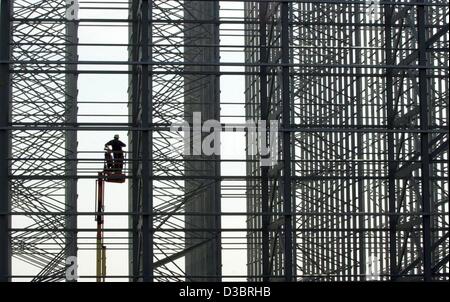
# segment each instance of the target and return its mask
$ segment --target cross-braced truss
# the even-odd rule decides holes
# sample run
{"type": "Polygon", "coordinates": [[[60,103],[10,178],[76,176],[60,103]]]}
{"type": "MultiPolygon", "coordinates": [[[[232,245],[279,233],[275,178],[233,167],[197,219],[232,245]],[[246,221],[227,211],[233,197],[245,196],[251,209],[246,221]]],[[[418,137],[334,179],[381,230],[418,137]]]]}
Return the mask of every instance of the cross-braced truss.
{"type": "Polygon", "coordinates": [[[75,97],[70,87],[76,87],[74,76],[65,74],[67,67],[62,63],[72,56],[67,45],[73,41],[68,35],[68,26],[65,19],[67,8],[66,1],[23,1],[17,0],[12,2],[11,39],[11,58],[14,63],[9,67],[13,70],[11,78],[11,124],[14,129],[11,133],[10,167],[11,171],[10,191],[11,212],[24,214],[13,216],[11,238],[12,256],[38,269],[38,274],[31,280],[36,281],[50,281],[63,280],[65,276],[65,266],[66,252],[75,243],[66,241],[65,231],[66,223],[77,218],[73,216],[67,220],[63,212],[72,210],[70,203],[74,198],[66,193],[75,191],[74,182],[61,177],[76,172],[69,158],[76,158],[76,149],[67,149],[74,145],[66,142],[67,132],[54,127],[70,126],[69,116],[76,115],[75,97]],[[49,60],[55,63],[48,65],[49,60]],[[68,170],[69,165],[73,170],[68,170]]]}

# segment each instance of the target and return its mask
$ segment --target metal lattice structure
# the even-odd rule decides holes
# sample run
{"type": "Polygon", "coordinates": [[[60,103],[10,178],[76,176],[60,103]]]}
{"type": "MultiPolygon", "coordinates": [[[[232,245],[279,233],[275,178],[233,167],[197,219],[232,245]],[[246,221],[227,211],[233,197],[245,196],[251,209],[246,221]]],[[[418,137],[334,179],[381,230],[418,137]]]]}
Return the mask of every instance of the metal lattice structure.
{"type": "MultiPolygon", "coordinates": [[[[63,212],[76,212],[76,180],[66,180],[63,176],[76,176],[76,136],[74,131],[65,131],[57,127],[74,126],[76,122],[76,75],[65,73],[72,68],[65,66],[64,61],[76,61],[76,47],[66,45],[73,43],[77,36],[71,36],[76,30],[65,21],[67,8],[66,1],[39,1],[32,3],[25,1],[13,1],[10,32],[11,49],[11,83],[10,124],[13,128],[8,139],[11,145],[9,166],[11,179],[9,183],[10,189],[10,211],[16,214],[12,220],[11,247],[13,256],[36,267],[39,271],[32,281],[48,281],[61,280],[65,274],[65,259],[70,252],[76,256],[76,237],[71,234],[65,235],[64,229],[70,227],[76,230],[76,216],[65,216],[63,212]]],[[[2,9],[8,7],[8,1],[2,1],[2,9]]]]}
{"type": "Polygon", "coordinates": [[[203,113],[204,121],[213,118],[218,119],[218,110],[214,110],[218,94],[218,75],[208,73],[218,68],[201,67],[214,61],[218,57],[216,48],[206,48],[201,45],[215,43],[218,36],[213,25],[196,24],[203,20],[211,20],[218,11],[217,3],[188,2],[181,5],[176,1],[142,1],[142,7],[135,6],[131,8],[134,16],[138,20],[131,36],[133,43],[140,46],[131,50],[132,61],[143,62],[134,68],[131,80],[132,90],[130,96],[132,123],[137,127],[154,129],[132,133],[131,140],[133,159],[139,159],[134,166],[137,178],[133,178],[130,190],[133,210],[153,214],[152,218],[145,215],[135,219],[133,228],[140,230],[133,240],[132,275],[143,280],[183,280],[185,275],[188,280],[213,281],[220,277],[220,236],[213,228],[220,229],[214,217],[205,218],[194,213],[220,212],[215,203],[219,202],[220,186],[217,178],[219,161],[211,162],[205,157],[183,158],[180,154],[184,146],[180,134],[171,132],[168,127],[174,123],[181,123],[195,112],[203,113]],[[164,22],[168,11],[173,17],[173,23],[164,22]],[[186,265],[178,263],[176,259],[190,257],[186,265]],[[183,68],[175,64],[183,61],[188,65],[183,68]],[[186,228],[185,237],[178,232],[186,228]],[[152,232],[146,231],[152,226],[156,229],[152,232]],[[196,73],[203,71],[206,75],[196,73]],[[181,48],[184,43],[184,54],[181,48]],[[196,233],[195,229],[203,229],[196,233]],[[153,258],[153,263],[148,263],[153,258]],[[186,212],[190,213],[182,216],[186,212]]]}
{"type": "Polygon", "coordinates": [[[130,281],[332,281],[409,280],[440,281],[449,279],[448,137],[449,93],[449,0],[356,1],[344,0],[215,1],[151,0],[129,1],[1,0],[0,13],[0,280],[62,281],[67,278],[67,258],[78,255],[78,263],[89,262],[79,251],[95,250],[95,231],[82,219],[99,213],[79,211],[79,193],[88,189],[80,180],[96,180],[103,163],[99,150],[80,150],[77,140],[91,134],[118,131],[128,132],[128,148],[124,172],[127,180],[128,210],[120,213],[104,212],[105,221],[115,216],[127,220],[128,228],[104,228],[106,251],[116,248],[129,253],[120,276],[106,274],[106,278],[124,278],[130,281]],[[97,77],[116,75],[128,77],[128,98],[117,112],[110,108],[119,104],[103,99],[99,115],[79,113],[77,108],[91,102],[79,98],[79,90],[88,90],[78,79],[86,75],[97,77]],[[266,155],[247,153],[259,147],[239,143],[251,138],[246,121],[277,121],[277,134],[258,133],[259,138],[277,145],[274,165],[262,165],[266,155]],[[225,130],[220,144],[233,145],[247,155],[238,158],[223,154],[203,155],[200,147],[215,126],[225,130]],[[126,41],[105,42],[100,36],[86,39],[89,28],[115,28],[128,30],[126,41]],[[117,47],[128,56],[121,59],[79,59],[78,51],[101,46],[105,57],[117,47]],[[201,123],[213,120],[199,137],[195,135],[196,119],[201,123]],[[237,100],[229,100],[230,91],[237,90],[241,81],[244,88],[237,100]],[[236,258],[246,258],[246,267],[234,268],[236,258]]]}
{"type": "Polygon", "coordinates": [[[272,276],[289,274],[282,270],[293,243],[296,257],[290,262],[300,280],[338,281],[365,280],[368,273],[366,263],[374,264],[380,272],[380,280],[412,279],[439,280],[447,275],[446,247],[448,243],[446,204],[448,200],[448,61],[448,9],[443,2],[412,3],[408,1],[388,2],[379,6],[376,14],[368,14],[367,3],[329,3],[325,1],[296,3],[258,2],[248,3],[249,19],[260,17],[260,24],[248,26],[252,33],[247,44],[261,46],[254,51],[249,51],[248,60],[253,63],[266,62],[275,66],[250,67],[261,73],[249,77],[250,86],[262,87],[248,91],[247,99],[251,116],[272,116],[278,119],[280,114],[288,114],[290,121],[283,130],[294,135],[289,140],[294,149],[287,156],[296,158],[285,162],[272,173],[249,164],[250,171],[262,177],[255,187],[261,196],[250,191],[253,207],[263,212],[284,212],[295,205],[295,225],[287,224],[286,215],[275,215],[265,221],[259,217],[249,225],[263,228],[253,248],[249,247],[252,266],[249,272],[272,276]],[[288,172],[295,190],[285,197],[286,189],[281,187],[288,172]],[[294,239],[287,239],[283,230],[295,227],[294,239]],[[292,65],[286,80],[283,76],[282,63],[292,65]],[[267,174],[282,174],[273,180],[267,179],[267,174]],[[290,112],[279,109],[287,102],[290,112]],[[283,23],[287,42],[283,48],[283,23]],[[282,172],[288,167],[294,171],[282,172]],[[291,205],[283,205],[289,200],[291,205]]]}

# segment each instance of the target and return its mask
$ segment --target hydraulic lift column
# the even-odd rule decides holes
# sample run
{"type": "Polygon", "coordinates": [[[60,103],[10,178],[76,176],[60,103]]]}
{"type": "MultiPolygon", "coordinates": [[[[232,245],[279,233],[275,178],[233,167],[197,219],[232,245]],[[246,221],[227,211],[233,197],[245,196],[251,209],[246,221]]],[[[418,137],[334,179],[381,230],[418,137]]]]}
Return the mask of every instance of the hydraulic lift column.
{"type": "Polygon", "coordinates": [[[97,282],[104,282],[106,274],[106,247],[104,244],[103,234],[104,222],[104,218],[103,214],[104,210],[104,184],[105,182],[103,173],[99,171],[98,176],[97,185],[96,206],[96,212],[98,213],[96,216],[97,227],[96,250],[96,270],[97,282]]]}

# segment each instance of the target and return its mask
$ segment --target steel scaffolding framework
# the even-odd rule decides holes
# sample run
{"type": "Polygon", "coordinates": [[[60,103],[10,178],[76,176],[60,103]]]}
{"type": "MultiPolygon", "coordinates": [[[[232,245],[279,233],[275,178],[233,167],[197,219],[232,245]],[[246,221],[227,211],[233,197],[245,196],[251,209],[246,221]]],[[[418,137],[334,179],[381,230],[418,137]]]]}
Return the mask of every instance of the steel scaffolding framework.
{"type": "Polygon", "coordinates": [[[8,52],[4,59],[3,65],[6,72],[2,87],[5,91],[1,100],[5,106],[2,111],[8,115],[6,126],[2,131],[10,131],[3,141],[8,146],[7,155],[2,157],[2,161],[10,158],[4,171],[8,171],[8,187],[4,192],[9,196],[1,200],[10,202],[4,212],[20,213],[12,226],[9,242],[3,247],[11,248],[13,256],[38,268],[40,272],[31,280],[36,281],[47,281],[58,280],[60,275],[65,275],[65,259],[69,256],[76,256],[76,181],[73,177],[76,173],[76,131],[46,128],[50,127],[76,127],[77,112],[76,97],[76,74],[71,73],[76,65],[69,66],[64,63],[77,61],[76,48],[76,24],[66,22],[66,1],[50,1],[46,3],[18,1],[2,1],[2,24],[8,32],[3,35],[2,49],[8,52]],[[58,214],[46,216],[50,211],[58,214]],[[47,23],[46,19],[55,19],[47,23]]]}
{"type": "MultiPolygon", "coordinates": [[[[66,281],[67,258],[79,255],[80,249],[95,249],[95,232],[82,219],[99,213],[78,211],[79,180],[96,180],[104,159],[83,157],[76,140],[91,132],[128,131],[129,148],[125,162],[128,194],[128,211],[119,213],[103,212],[105,219],[118,215],[127,219],[128,228],[104,229],[106,247],[118,244],[129,254],[121,276],[106,275],[106,279],[125,278],[131,281],[346,281],[449,280],[448,124],[449,112],[449,0],[356,1],[344,0],[213,1],[155,0],[122,1],[0,0],[0,281],[20,280],[41,281],[66,281]],[[126,122],[106,121],[79,113],[78,80],[80,76],[128,75],[128,96],[126,122]],[[213,119],[233,139],[221,137],[221,144],[234,144],[241,137],[252,139],[246,121],[277,121],[278,133],[258,133],[259,138],[277,145],[274,165],[263,165],[266,156],[249,153],[259,146],[238,146],[248,153],[241,159],[197,153],[216,125],[211,122],[199,137],[186,127],[195,131],[196,112],[201,123],[213,119]],[[79,41],[79,28],[127,28],[128,43],[79,41]],[[127,48],[128,60],[79,60],[79,49],[93,46],[111,49],[118,46],[127,48]],[[223,273],[234,261],[223,258],[225,250],[236,250],[247,260],[246,273],[223,273]],[[226,80],[231,76],[246,82],[240,101],[223,99],[223,91],[236,89],[226,80]],[[128,18],[101,16],[102,10],[122,11],[128,18]],[[234,165],[243,167],[245,173],[225,173],[234,165]],[[226,223],[227,218],[246,220],[242,226],[226,223]],[[230,116],[239,122],[229,124],[228,108],[240,108],[230,116]],[[245,212],[231,204],[246,203],[245,212]],[[193,152],[182,154],[186,146],[193,152]]],[[[78,262],[88,261],[78,256],[78,262]]]]}
{"type": "Polygon", "coordinates": [[[293,275],[299,280],[334,281],[357,281],[373,278],[373,265],[378,272],[376,280],[448,280],[448,96],[448,3],[444,1],[382,1],[377,8],[375,2],[296,1],[274,2],[260,1],[247,3],[248,20],[259,20],[260,24],[248,24],[249,35],[246,46],[258,46],[247,51],[247,62],[261,65],[248,67],[248,71],[257,73],[247,77],[247,116],[282,120],[283,132],[279,165],[266,170],[253,163],[248,163],[248,173],[261,177],[249,184],[249,204],[258,212],[280,213],[272,216],[252,216],[248,224],[261,230],[249,235],[249,275],[257,275],[270,280],[281,274],[288,281],[293,275]],[[290,217],[291,207],[296,211],[290,217]]]}

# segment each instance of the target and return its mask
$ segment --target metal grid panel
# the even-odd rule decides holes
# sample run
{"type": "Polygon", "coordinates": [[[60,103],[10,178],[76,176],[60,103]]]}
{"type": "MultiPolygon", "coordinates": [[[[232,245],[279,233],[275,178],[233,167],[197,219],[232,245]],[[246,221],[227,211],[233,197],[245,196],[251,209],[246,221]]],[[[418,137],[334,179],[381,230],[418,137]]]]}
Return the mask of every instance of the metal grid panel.
{"type": "MultiPolygon", "coordinates": [[[[246,17],[223,18],[219,1],[160,1],[104,2],[96,5],[130,12],[128,19],[89,18],[67,23],[65,1],[17,1],[10,16],[8,5],[2,0],[0,38],[0,85],[1,103],[0,138],[12,143],[0,149],[0,182],[2,190],[0,220],[2,232],[11,231],[13,255],[37,268],[35,281],[64,280],[65,257],[76,254],[76,237],[93,238],[95,231],[77,227],[75,218],[94,213],[78,213],[76,207],[76,179],[97,179],[90,167],[102,160],[89,161],[76,156],[76,133],[117,130],[128,131],[130,142],[127,173],[130,207],[127,213],[116,213],[129,218],[129,229],[106,230],[104,235],[126,234],[115,239],[130,252],[129,279],[135,281],[221,280],[221,252],[244,239],[237,235],[221,241],[223,233],[246,232],[247,276],[226,276],[270,281],[448,280],[448,85],[448,1],[382,1],[375,15],[368,9],[377,2],[353,1],[234,1],[246,17]],[[203,120],[222,117],[219,107],[226,103],[220,98],[219,77],[245,75],[245,111],[237,114],[246,119],[279,120],[277,164],[271,167],[260,166],[261,156],[248,156],[242,161],[248,170],[245,176],[224,176],[220,168],[229,160],[216,156],[181,156],[183,132],[169,131],[170,123],[191,119],[194,111],[202,112],[203,120]],[[76,101],[76,74],[106,75],[129,74],[129,121],[125,123],[103,122],[83,116],[85,122],[77,122],[76,101]],[[129,28],[128,61],[77,61],[76,51],[81,45],[75,38],[77,26],[119,26],[129,28]],[[219,204],[245,191],[246,213],[223,213],[219,204]],[[220,223],[224,215],[247,218],[247,228],[225,229],[220,223]],[[237,62],[222,62],[219,55],[235,49],[245,52],[245,60],[237,62]],[[231,33],[244,40],[243,44],[224,45],[221,40],[231,33]],[[244,29],[233,29],[231,25],[240,25],[244,29]]],[[[7,280],[10,276],[8,245],[5,241],[0,266],[1,279],[7,280]]],[[[117,45],[99,42],[106,48],[117,45]]],[[[81,10],[89,5],[81,1],[81,10]]],[[[234,89],[222,84],[220,89],[234,89]]]]}
{"type": "MultiPolygon", "coordinates": [[[[291,97],[294,102],[294,123],[288,131],[295,131],[295,166],[297,222],[297,275],[300,280],[343,281],[371,279],[373,274],[380,280],[395,280],[399,278],[437,280],[442,278],[438,270],[448,271],[439,250],[448,243],[446,215],[441,206],[447,195],[441,188],[449,186],[445,178],[433,174],[432,166],[437,165],[442,168],[448,155],[447,136],[448,121],[431,117],[434,112],[448,112],[448,103],[442,103],[442,96],[449,93],[431,93],[448,84],[445,68],[449,63],[444,50],[448,44],[448,9],[438,3],[420,5],[406,1],[386,4],[379,7],[378,15],[368,14],[369,3],[304,1],[291,4],[291,75],[293,86],[291,97]],[[424,152],[431,154],[428,158],[419,156],[424,152]],[[443,61],[434,60],[438,55],[443,61]]],[[[258,103],[262,104],[260,82],[257,76],[249,76],[247,102],[253,106],[249,114],[258,114],[258,103]]],[[[264,266],[263,257],[255,251],[264,249],[264,243],[256,241],[253,248],[249,244],[249,255],[253,271],[259,272],[264,266]]],[[[246,55],[248,62],[265,62],[258,56],[264,44],[251,37],[248,42],[262,47],[246,55]]],[[[264,15],[264,10],[256,2],[247,6],[248,16],[264,15]]],[[[260,207],[262,199],[250,193],[250,207],[260,207]]],[[[261,225],[261,218],[253,218],[249,224],[261,225]]],[[[248,25],[249,30],[258,31],[258,25],[248,25]]],[[[249,163],[249,172],[255,172],[254,164],[249,163]]],[[[274,270],[283,267],[275,262],[274,270]]],[[[276,51],[277,43],[269,44],[276,51]]]]}
{"type": "Polygon", "coordinates": [[[11,52],[13,63],[10,68],[14,70],[11,77],[12,88],[11,117],[10,123],[15,128],[11,133],[11,157],[10,166],[12,179],[10,183],[11,212],[25,214],[14,216],[11,227],[19,229],[12,232],[12,255],[39,270],[33,281],[52,281],[64,279],[65,273],[65,262],[67,250],[73,247],[74,242],[66,242],[65,233],[66,224],[76,228],[76,222],[72,225],[74,217],[64,217],[64,211],[73,211],[73,196],[65,195],[71,192],[76,194],[76,182],[63,180],[60,176],[77,174],[74,159],[76,155],[76,137],[70,136],[75,142],[66,144],[68,131],[56,129],[46,129],[45,126],[69,125],[76,122],[76,106],[74,102],[76,95],[72,88],[76,86],[76,77],[65,73],[67,66],[63,63],[77,55],[65,46],[71,42],[66,21],[66,1],[20,1],[14,1],[12,8],[12,43],[11,52]],[[42,127],[39,131],[33,128],[38,124],[42,127]],[[50,212],[60,215],[44,215],[50,212]],[[52,64],[42,63],[50,60],[52,64]]]}

